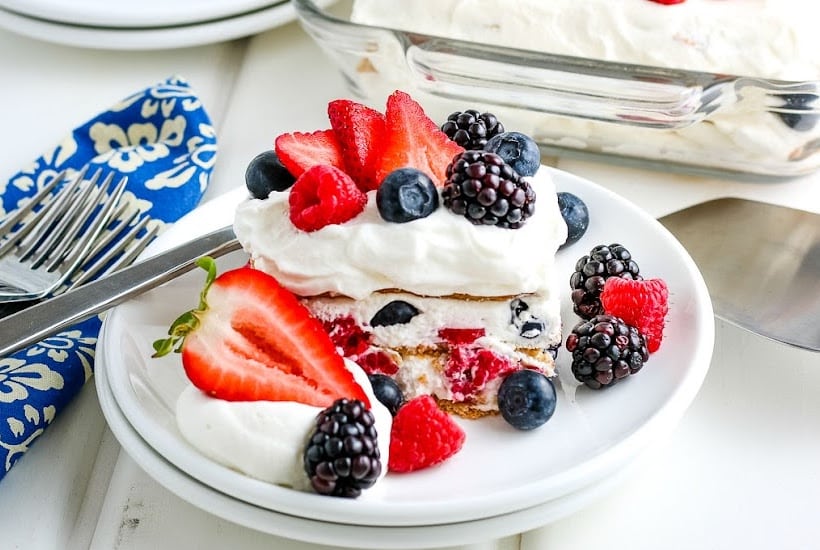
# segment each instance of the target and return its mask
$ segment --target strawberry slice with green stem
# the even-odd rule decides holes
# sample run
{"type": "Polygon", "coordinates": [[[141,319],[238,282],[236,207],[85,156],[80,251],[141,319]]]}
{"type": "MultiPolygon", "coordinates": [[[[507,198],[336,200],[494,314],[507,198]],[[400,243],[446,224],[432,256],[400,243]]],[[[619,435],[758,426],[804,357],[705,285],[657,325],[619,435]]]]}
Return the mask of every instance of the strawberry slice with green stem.
{"type": "Polygon", "coordinates": [[[228,401],[294,401],[325,408],[340,398],[359,399],[369,405],[369,400],[348,369],[319,321],[314,318],[292,293],[283,287],[271,276],[247,266],[225,272],[217,277],[215,261],[206,256],[196,262],[208,272],[198,308],[183,314],[171,325],[168,338],[154,341],[155,357],[165,355],[173,351],[181,353],[184,370],[192,384],[208,395],[228,401]]]}

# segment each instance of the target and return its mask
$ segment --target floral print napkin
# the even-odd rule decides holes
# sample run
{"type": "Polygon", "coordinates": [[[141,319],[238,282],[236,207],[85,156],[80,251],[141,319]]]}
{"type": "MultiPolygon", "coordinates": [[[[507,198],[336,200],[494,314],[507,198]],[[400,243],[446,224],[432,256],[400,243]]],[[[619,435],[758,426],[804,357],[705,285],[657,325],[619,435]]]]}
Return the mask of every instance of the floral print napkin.
{"type": "MultiPolygon", "coordinates": [[[[70,175],[87,166],[89,176],[99,168],[105,173],[114,172],[116,181],[122,176],[128,176],[126,195],[158,229],[177,220],[196,206],[207,186],[216,157],[217,145],[215,131],[201,102],[186,82],[178,77],[172,77],[126,98],[76,129],[59,143],[6,182],[0,181],[0,220],[32,196],[60,171],[65,170],[70,175]]],[[[102,319],[95,317],[72,327],[29,348],[0,359],[0,480],[91,377],[94,369],[94,350],[102,319]]]]}

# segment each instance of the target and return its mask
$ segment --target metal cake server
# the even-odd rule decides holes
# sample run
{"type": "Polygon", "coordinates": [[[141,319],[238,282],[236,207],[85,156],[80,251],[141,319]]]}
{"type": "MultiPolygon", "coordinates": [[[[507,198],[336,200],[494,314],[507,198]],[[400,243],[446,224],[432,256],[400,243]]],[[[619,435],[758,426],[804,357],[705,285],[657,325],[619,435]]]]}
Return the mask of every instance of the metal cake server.
{"type": "MultiPolygon", "coordinates": [[[[739,326],[772,339],[805,349],[820,351],[820,215],[758,202],[731,198],[702,203],[659,219],[685,246],[702,272],[711,294],[716,315],[739,326]]],[[[39,303],[0,320],[0,357],[21,349],[168,281],[191,269],[196,259],[205,255],[216,257],[240,248],[231,227],[226,227],[51,299],[39,303]]]]}
{"type": "Polygon", "coordinates": [[[710,294],[716,316],[747,330],[790,345],[814,351],[820,351],[820,214],[738,198],[721,198],[692,206],[658,219],[686,248],[702,273],[710,294]]]}

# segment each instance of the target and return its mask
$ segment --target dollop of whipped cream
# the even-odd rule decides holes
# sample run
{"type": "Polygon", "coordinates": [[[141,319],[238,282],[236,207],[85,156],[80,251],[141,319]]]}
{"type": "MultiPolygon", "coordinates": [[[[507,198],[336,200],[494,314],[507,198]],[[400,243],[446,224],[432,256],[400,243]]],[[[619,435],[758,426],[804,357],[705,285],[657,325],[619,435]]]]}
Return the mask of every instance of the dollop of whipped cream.
{"type": "Polygon", "coordinates": [[[552,282],[555,251],[566,238],[566,226],[558,208],[555,187],[547,170],[542,166],[535,176],[528,178],[536,194],[535,213],[519,230],[475,225],[441,205],[428,217],[401,224],[385,222],[378,213],[374,191],[370,192],[364,212],[343,224],[329,225],[313,232],[305,232],[293,227],[288,214],[287,192],[274,193],[266,200],[250,199],[240,204],[235,215],[234,229],[254,267],[272,275],[285,287],[299,296],[341,295],[360,300],[379,290],[399,289],[423,296],[447,296],[457,294],[476,296],[505,296],[546,291],[552,282]]]}
{"type": "MultiPolygon", "coordinates": [[[[190,384],[179,396],[176,405],[176,418],[178,427],[185,439],[204,455],[225,466],[260,480],[304,491],[310,490],[310,482],[303,468],[303,453],[316,418],[322,408],[295,402],[278,402],[268,401],[234,402],[212,398],[190,384]]],[[[364,371],[352,361],[345,360],[345,364],[365,391],[375,417],[382,468],[382,477],[386,474],[389,457],[389,445],[392,422],[392,415],[376,398],[364,371]]]]}

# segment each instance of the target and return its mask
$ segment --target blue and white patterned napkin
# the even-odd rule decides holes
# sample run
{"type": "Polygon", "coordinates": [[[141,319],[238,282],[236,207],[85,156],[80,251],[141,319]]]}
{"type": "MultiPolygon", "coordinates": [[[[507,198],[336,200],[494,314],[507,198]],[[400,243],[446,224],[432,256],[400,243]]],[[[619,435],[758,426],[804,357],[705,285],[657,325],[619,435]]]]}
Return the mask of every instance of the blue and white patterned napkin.
{"type": "MultiPolygon", "coordinates": [[[[114,172],[116,182],[120,175],[129,177],[125,196],[138,205],[144,216],[150,216],[150,223],[162,227],[177,220],[197,205],[209,181],[217,150],[215,131],[201,102],[184,80],[173,77],[130,96],[76,129],[58,144],[6,182],[0,181],[0,220],[33,195],[60,171],[65,170],[70,174],[89,165],[88,175],[102,167],[104,173],[114,172]]],[[[102,320],[97,316],[24,350],[0,359],[0,480],[92,376],[94,366],[94,348],[102,320]]]]}

